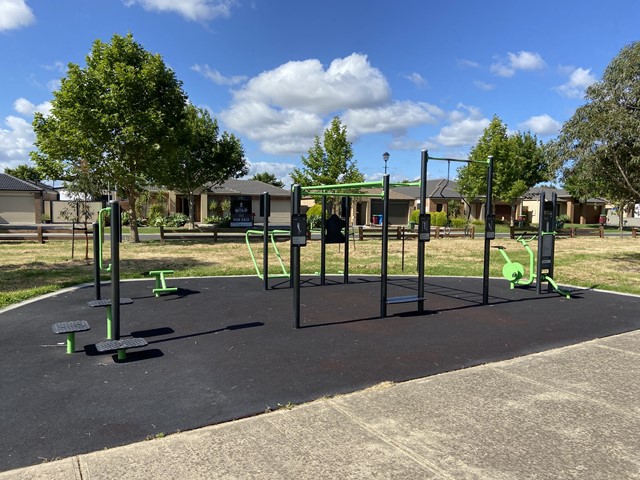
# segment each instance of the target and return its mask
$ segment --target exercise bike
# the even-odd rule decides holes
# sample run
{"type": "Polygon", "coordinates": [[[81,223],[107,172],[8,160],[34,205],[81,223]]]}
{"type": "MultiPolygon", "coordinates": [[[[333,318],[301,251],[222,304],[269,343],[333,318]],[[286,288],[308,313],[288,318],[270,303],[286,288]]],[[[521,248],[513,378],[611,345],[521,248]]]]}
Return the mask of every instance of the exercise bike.
{"type": "MultiPolygon", "coordinates": [[[[531,238],[524,238],[527,233],[526,231],[516,239],[525,249],[529,256],[529,278],[524,278],[525,271],[524,267],[521,263],[512,261],[507,254],[505,246],[495,246],[500,252],[506,262],[502,269],[502,276],[509,281],[511,290],[517,286],[528,286],[535,282],[537,277],[535,265],[535,255],[528,242],[538,239],[538,234],[534,234],[531,238]]],[[[543,273],[540,279],[541,282],[546,281],[551,285],[556,292],[568,298],[572,298],[570,292],[562,290],[553,279],[552,277],[543,273]]],[[[544,234],[554,235],[556,233],[552,232],[544,234]]]]}

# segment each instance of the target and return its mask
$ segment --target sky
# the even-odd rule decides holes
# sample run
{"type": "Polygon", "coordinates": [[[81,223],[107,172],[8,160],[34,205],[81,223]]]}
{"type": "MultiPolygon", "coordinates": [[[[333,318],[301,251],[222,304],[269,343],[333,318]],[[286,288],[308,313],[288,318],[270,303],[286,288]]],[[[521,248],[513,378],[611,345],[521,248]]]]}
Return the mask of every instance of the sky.
{"type": "MultiPolygon", "coordinates": [[[[393,181],[419,178],[421,150],[428,149],[430,156],[465,158],[493,117],[498,116],[512,132],[529,131],[545,142],[556,137],[564,122],[584,103],[585,87],[601,79],[605,68],[624,46],[640,39],[640,3],[636,0],[538,0],[532,3],[513,0],[455,0],[441,1],[415,0],[137,0],[0,0],[0,170],[27,163],[35,138],[31,125],[34,112],[49,112],[53,95],[71,62],[84,67],[93,42],[129,33],[151,53],[160,54],[182,83],[191,103],[210,110],[223,131],[232,132],[241,139],[252,174],[269,171],[289,185],[291,168],[302,166],[301,159],[337,115],[347,128],[357,165],[367,180],[380,180],[385,168],[383,152],[391,154],[386,167],[393,181]]],[[[429,161],[429,178],[455,177],[456,164],[429,161]]]]}

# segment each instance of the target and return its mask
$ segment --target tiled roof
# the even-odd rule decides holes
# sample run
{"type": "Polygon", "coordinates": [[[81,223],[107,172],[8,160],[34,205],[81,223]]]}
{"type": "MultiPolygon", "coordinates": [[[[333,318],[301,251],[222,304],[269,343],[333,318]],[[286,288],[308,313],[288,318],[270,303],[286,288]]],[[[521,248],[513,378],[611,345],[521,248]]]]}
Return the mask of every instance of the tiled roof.
{"type": "Polygon", "coordinates": [[[249,180],[229,179],[220,186],[209,187],[208,190],[213,193],[220,195],[248,195],[252,196],[259,195],[266,192],[274,196],[284,196],[288,197],[291,195],[291,191],[269,184],[255,180],[249,180]]]}
{"type": "MultiPolygon", "coordinates": [[[[440,179],[436,179],[432,180],[427,180],[427,198],[443,198],[454,199],[461,198],[461,194],[457,190],[457,184],[454,180],[440,179]]],[[[396,187],[391,190],[402,193],[413,198],[420,198],[420,186],[409,186],[405,187],[396,187]]]]}
{"type": "MultiPolygon", "coordinates": [[[[538,187],[534,187],[529,190],[524,194],[523,198],[526,200],[536,200],[540,197],[540,193],[543,192],[545,193],[545,200],[551,200],[552,193],[556,193],[558,200],[563,200],[567,201],[573,198],[571,194],[564,189],[545,186],[538,187]]],[[[585,203],[607,203],[607,200],[602,198],[587,198],[585,203]]]]}
{"type": "Polygon", "coordinates": [[[0,190],[5,191],[42,191],[43,189],[30,182],[17,178],[5,173],[0,173],[0,190]]]}

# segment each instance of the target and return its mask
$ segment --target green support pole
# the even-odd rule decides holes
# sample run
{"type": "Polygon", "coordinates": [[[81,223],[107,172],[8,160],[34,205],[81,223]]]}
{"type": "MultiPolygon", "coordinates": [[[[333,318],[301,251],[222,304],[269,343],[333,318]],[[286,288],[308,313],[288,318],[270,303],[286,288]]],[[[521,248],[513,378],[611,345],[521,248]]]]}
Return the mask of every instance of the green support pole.
{"type": "Polygon", "coordinates": [[[106,307],[107,315],[107,338],[110,340],[115,340],[114,336],[113,327],[112,314],[112,310],[111,305],[107,305],[106,307]]]}
{"type": "Polygon", "coordinates": [[[126,350],[124,349],[119,349],[118,352],[118,360],[124,360],[126,357],[126,350]]]}
{"type": "Polygon", "coordinates": [[[67,340],[66,344],[67,348],[66,353],[69,354],[73,354],[75,351],[75,332],[69,332],[67,335],[67,340]]]}

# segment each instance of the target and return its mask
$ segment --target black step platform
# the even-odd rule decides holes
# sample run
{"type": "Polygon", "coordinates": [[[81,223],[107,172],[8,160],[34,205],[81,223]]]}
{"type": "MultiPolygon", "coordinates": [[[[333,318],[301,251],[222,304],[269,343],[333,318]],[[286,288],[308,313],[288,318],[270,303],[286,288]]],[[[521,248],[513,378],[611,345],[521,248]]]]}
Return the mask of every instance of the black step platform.
{"type": "Polygon", "coordinates": [[[101,342],[96,344],[96,350],[101,353],[119,350],[124,350],[130,348],[134,348],[146,346],[148,344],[146,340],[142,338],[125,338],[127,339],[112,340],[101,342]]]}
{"type": "MultiPolygon", "coordinates": [[[[90,307],[104,307],[111,306],[111,299],[103,299],[99,300],[92,300],[88,302],[87,302],[90,307]]],[[[132,299],[127,297],[124,297],[119,299],[120,306],[121,305],[130,304],[134,303],[132,299]]]]}
{"type": "Polygon", "coordinates": [[[56,323],[52,325],[52,329],[53,333],[58,334],[77,332],[86,331],[91,329],[87,321],[70,321],[68,322],[62,322],[56,323]]]}

